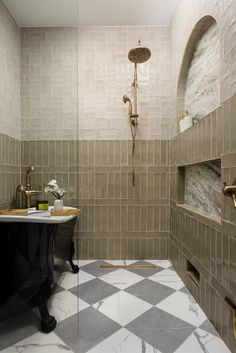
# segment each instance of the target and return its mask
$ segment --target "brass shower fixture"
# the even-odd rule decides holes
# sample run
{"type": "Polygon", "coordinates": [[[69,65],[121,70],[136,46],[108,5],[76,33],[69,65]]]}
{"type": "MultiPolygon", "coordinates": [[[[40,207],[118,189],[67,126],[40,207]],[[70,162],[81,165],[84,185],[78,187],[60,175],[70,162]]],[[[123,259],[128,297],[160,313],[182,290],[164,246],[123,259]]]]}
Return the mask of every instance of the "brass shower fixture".
{"type": "Polygon", "coordinates": [[[235,178],[232,183],[233,184],[229,186],[228,187],[226,182],[224,182],[223,195],[224,193],[224,195],[232,198],[235,209],[236,207],[236,178],[235,178]]]}
{"type": "Polygon", "coordinates": [[[126,105],[127,101],[129,104],[129,115],[132,115],[132,108],[133,110],[132,105],[130,98],[126,95],[124,95],[123,97],[123,101],[126,105]]]}
{"type": "Polygon", "coordinates": [[[128,58],[133,64],[134,62],[134,79],[132,83],[132,85],[134,88],[133,93],[134,91],[134,108],[133,106],[130,98],[126,95],[123,96],[123,101],[126,105],[127,101],[129,104],[129,110],[128,110],[130,121],[130,125],[133,144],[132,151],[133,174],[133,186],[135,186],[135,146],[136,136],[138,124],[138,119],[139,115],[137,112],[137,91],[138,87],[137,70],[137,64],[140,64],[146,62],[151,56],[151,52],[149,48],[145,47],[141,47],[141,42],[139,39],[138,44],[139,45],[135,48],[130,50],[128,54],[128,58]]]}
{"type": "Polygon", "coordinates": [[[133,115],[133,120],[135,117],[137,121],[138,116],[139,116],[137,112],[137,90],[138,86],[137,71],[137,64],[140,64],[146,62],[151,56],[151,52],[149,48],[141,46],[141,42],[139,39],[137,47],[130,50],[128,54],[128,58],[133,64],[134,62],[134,79],[132,83],[132,85],[134,88],[134,112],[131,110],[133,109],[132,104],[130,98],[125,95],[123,97],[123,102],[125,103],[129,102],[129,116],[133,115]]]}

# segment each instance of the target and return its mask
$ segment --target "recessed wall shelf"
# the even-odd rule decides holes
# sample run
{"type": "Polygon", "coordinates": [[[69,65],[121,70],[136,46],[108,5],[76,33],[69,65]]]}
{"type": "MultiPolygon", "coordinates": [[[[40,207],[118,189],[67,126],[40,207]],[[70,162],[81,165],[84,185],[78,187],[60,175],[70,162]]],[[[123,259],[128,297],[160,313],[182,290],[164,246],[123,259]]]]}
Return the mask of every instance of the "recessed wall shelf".
{"type": "Polygon", "coordinates": [[[205,214],[212,218],[213,217],[216,219],[221,219],[222,186],[221,185],[221,160],[212,160],[208,161],[189,165],[179,168],[178,203],[183,204],[190,207],[198,212],[205,214]]]}
{"type": "Polygon", "coordinates": [[[197,286],[198,287],[200,287],[200,273],[196,268],[190,261],[186,259],[186,271],[188,275],[191,279],[197,286]]]}

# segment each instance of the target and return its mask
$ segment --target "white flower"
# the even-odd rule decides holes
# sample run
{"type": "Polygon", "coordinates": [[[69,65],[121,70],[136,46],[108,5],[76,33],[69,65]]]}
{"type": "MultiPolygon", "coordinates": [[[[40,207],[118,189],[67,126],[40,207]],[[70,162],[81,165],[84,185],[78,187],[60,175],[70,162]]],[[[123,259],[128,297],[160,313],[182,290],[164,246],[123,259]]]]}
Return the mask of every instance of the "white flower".
{"type": "Polygon", "coordinates": [[[61,199],[64,195],[66,191],[61,187],[59,187],[56,180],[51,180],[47,185],[45,188],[45,193],[50,193],[55,197],[58,199],[61,199]]]}
{"type": "Polygon", "coordinates": [[[57,183],[57,181],[56,180],[53,180],[49,181],[48,185],[51,186],[58,186],[57,183]]]}

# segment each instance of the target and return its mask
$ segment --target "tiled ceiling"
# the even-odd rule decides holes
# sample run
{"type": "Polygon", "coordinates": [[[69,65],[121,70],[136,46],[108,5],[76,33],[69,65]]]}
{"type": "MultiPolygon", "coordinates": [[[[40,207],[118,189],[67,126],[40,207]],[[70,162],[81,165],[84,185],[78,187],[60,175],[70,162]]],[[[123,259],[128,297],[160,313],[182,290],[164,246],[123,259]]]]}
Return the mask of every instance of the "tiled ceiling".
{"type": "Polygon", "coordinates": [[[48,27],[83,26],[126,26],[165,25],[169,25],[177,4],[178,0],[3,0],[10,12],[16,20],[20,27],[48,27]]]}

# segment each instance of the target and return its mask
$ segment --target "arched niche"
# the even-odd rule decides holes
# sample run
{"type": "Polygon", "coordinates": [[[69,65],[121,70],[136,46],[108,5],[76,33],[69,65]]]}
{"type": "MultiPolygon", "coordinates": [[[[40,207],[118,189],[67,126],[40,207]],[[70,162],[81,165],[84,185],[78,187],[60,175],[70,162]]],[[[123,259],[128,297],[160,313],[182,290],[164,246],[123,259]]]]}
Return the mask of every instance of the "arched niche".
{"type": "Polygon", "coordinates": [[[180,71],[177,90],[177,113],[179,118],[184,110],[188,110],[191,116],[195,117],[196,115],[200,119],[214,110],[220,105],[220,40],[219,29],[216,20],[211,16],[205,16],[196,24],[190,36],[186,46],[180,71]]]}

